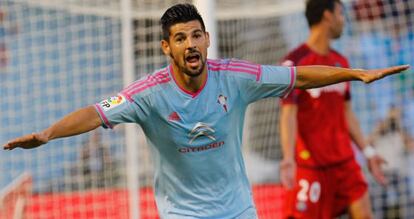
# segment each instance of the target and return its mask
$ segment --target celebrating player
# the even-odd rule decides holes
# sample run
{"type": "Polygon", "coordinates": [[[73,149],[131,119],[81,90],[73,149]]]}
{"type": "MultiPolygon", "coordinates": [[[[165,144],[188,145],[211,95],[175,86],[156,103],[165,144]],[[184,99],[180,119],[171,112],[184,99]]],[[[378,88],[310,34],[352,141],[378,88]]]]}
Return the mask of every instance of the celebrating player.
{"type": "Polygon", "coordinates": [[[13,140],[4,145],[4,149],[12,149],[17,147],[32,148],[42,145],[53,139],[80,134],[94,129],[100,126],[111,128],[120,123],[136,123],[142,126],[152,150],[155,167],[155,196],[161,218],[258,218],[252,199],[252,194],[245,171],[241,150],[242,131],[245,111],[248,104],[257,100],[272,96],[288,95],[292,88],[311,88],[351,80],[370,82],[404,70],[409,66],[403,66],[367,71],[319,66],[307,67],[283,67],[260,65],[239,60],[228,59],[211,60],[207,59],[207,50],[210,42],[203,21],[196,8],[189,4],[177,4],[166,11],[161,19],[163,37],[161,44],[164,54],[170,58],[170,64],[164,68],[133,83],[121,91],[117,96],[109,98],[95,105],[75,111],[42,132],[30,134],[13,140]]]}
{"type": "MultiPolygon", "coordinates": [[[[348,210],[352,218],[372,218],[372,212],[366,183],[360,168],[355,159],[351,145],[351,138],[363,152],[368,160],[369,170],[381,185],[387,183],[380,167],[385,161],[376,154],[374,149],[366,143],[361,132],[358,121],[352,110],[351,103],[350,86],[349,81],[321,88],[306,90],[294,90],[282,101],[280,125],[281,129],[281,140],[284,156],[280,166],[281,179],[284,186],[290,189],[288,193],[286,218],[334,218],[348,210]]],[[[348,60],[330,47],[331,40],[340,38],[344,24],[343,6],[340,0],[308,0],[306,4],[306,17],[311,30],[307,41],[289,53],[285,59],[284,64],[297,66],[310,65],[326,65],[344,67],[348,67],[348,60]]]]}

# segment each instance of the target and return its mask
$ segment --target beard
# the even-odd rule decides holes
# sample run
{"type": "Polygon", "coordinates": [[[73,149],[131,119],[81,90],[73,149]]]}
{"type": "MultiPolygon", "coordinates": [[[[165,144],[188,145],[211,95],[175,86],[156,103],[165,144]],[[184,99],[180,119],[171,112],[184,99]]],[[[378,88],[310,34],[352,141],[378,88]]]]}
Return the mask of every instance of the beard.
{"type": "Polygon", "coordinates": [[[191,52],[193,53],[197,53],[199,56],[199,61],[202,63],[196,69],[190,68],[187,67],[187,61],[185,56],[183,57],[182,64],[183,62],[182,66],[179,61],[180,60],[175,59],[175,58],[172,53],[170,56],[173,60],[176,66],[178,66],[179,70],[186,75],[193,78],[197,77],[201,75],[205,67],[206,60],[203,57],[199,52],[191,52]]]}
{"type": "Polygon", "coordinates": [[[336,28],[332,29],[332,39],[339,39],[342,35],[343,31],[343,27],[339,27],[341,28],[336,28]]]}
{"type": "Polygon", "coordinates": [[[342,33],[343,32],[336,32],[338,33],[334,33],[332,39],[339,39],[341,37],[342,33]]]}

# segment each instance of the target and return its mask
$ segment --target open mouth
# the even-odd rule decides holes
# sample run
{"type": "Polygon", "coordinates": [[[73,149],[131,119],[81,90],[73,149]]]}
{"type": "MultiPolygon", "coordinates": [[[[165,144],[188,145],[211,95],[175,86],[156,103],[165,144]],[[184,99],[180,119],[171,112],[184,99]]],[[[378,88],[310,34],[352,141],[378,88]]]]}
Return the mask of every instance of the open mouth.
{"type": "Polygon", "coordinates": [[[201,55],[197,53],[194,53],[187,55],[185,59],[186,61],[187,62],[191,64],[195,64],[199,62],[201,56],[199,56],[201,55]]]}

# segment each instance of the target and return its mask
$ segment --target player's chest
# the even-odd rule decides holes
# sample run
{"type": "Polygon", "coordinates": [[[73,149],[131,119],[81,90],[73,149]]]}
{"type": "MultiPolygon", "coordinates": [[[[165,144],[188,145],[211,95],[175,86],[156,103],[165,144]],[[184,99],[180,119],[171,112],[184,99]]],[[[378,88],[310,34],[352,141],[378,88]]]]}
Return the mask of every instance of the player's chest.
{"type": "Polygon", "coordinates": [[[157,115],[167,121],[176,122],[191,123],[203,121],[204,122],[216,123],[229,117],[234,113],[238,106],[237,105],[236,97],[230,92],[223,90],[216,90],[204,93],[203,93],[195,97],[190,97],[174,95],[169,95],[167,96],[159,102],[157,108],[159,109],[157,115]]]}
{"type": "Polygon", "coordinates": [[[200,143],[215,142],[219,139],[222,139],[230,133],[232,129],[232,121],[237,118],[240,113],[240,107],[238,102],[238,98],[236,94],[224,89],[215,89],[208,92],[202,93],[199,96],[192,98],[180,95],[167,95],[165,96],[157,102],[157,109],[155,115],[167,129],[171,130],[168,134],[177,139],[185,140],[188,144],[192,145],[200,143]]]}

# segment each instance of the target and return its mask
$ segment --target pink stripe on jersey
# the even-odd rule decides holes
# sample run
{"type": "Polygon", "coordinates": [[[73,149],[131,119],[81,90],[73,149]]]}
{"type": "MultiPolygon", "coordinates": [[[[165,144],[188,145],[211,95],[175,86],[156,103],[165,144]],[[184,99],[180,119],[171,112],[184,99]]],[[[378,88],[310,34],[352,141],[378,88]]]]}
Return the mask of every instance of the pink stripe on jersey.
{"type": "Polygon", "coordinates": [[[236,60],[229,60],[229,62],[228,63],[222,62],[218,60],[208,60],[208,62],[210,66],[209,70],[217,71],[221,70],[228,71],[234,71],[234,73],[245,73],[253,75],[257,76],[256,77],[256,81],[260,80],[261,74],[261,66],[257,64],[246,62],[248,61],[236,60]]]}
{"type": "Polygon", "coordinates": [[[149,75],[145,80],[141,80],[136,82],[129,86],[121,92],[121,93],[125,95],[127,99],[131,101],[131,96],[142,91],[154,86],[158,84],[168,83],[171,79],[169,76],[168,71],[165,69],[159,72],[158,72],[153,75],[149,75]]]}
{"type": "Polygon", "coordinates": [[[262,68],[263,67],[259,66],[259,71],[257,75],[256,76],[256,81],[259,81],[261,79],[262,73],[262,68]]]}
{"type": "Polygon", "coordinates": [[[163,84],[168,82],[172,79],[168,78],[165,78],[167,79],[162,80],[149,83],[146,83],[146,84],[131,91],[131,94],[128,95],[133,95],[135,94],[143,91],[158,84],[163,84]]]}
{"type": "Polygon", "coordinates": [[[126,98],[129,102],[133,102],[133,100],[130,95],[122,91],[119,93],[126,98]]]}
{"type": "Polygon", "coordinates": [[[212,67],[208,69],[210,70],[217,71],[221,70],[230,71],[234,71],[236,73],[245,73],[258,76],[258,72],[257,70],[255,71],[239,68],[237,68],[233,67],[235,68],[230,67],[222,66],[220,67],[212,67]]]}
{"type": "Polygon", "coordinates": [[[150,83],[162,82],[163,81],[167,79],[169,79],[169,77],[167,76],[160,77],[162,76],[158,77],[149,77],[143,81],[140,82],[142,83],[137,83],[136,85],[132,87],[127,91],[125,92],[132,92],[137,89],[143,86],[145,86],[149,84],[150,83]]]}
{"type": "Polygon", "coordinates": [[[295,78],[295,67],[290,67],[290,79],[291,77],[290,83],[283,96],[284,97],[286,97],[291,91],[293,87],[295,79],[294,76],[295,78]]]}
{"type": "Polygon", "coordinates": [[[123,92],[128,92],[136,87],[141,85],[142,84],[146,83],[147,81],[151,81],[161,78],[168,77],[168,73],[166,69],[163,70],[158,72],[152,75],[148,75],[146,79],[137,81],[133,83],[123,90],[123,92]]]}
{"type": "Polygon", "coordinates": [[[95,107],[98,111],[101,116],[101,117],[103,121],[106,126],[112,129],[113,127],[109,122],[109,121],[104,113],[102,109],[99,105],[100,104],[95,104],[95,107]]]}
{"type": "Polygon", "coordinates": [[[227,64],[219,63],[220,62],[216,62],[212,61],[214,62],[208,62],[213,66],[218,67],[223,66],[240,67],[247,68],[254,71],[258,70],[258,66],[260,65],[255,64],[247,63],[249,62],[236,61],[232,61],[227,64]]]}

